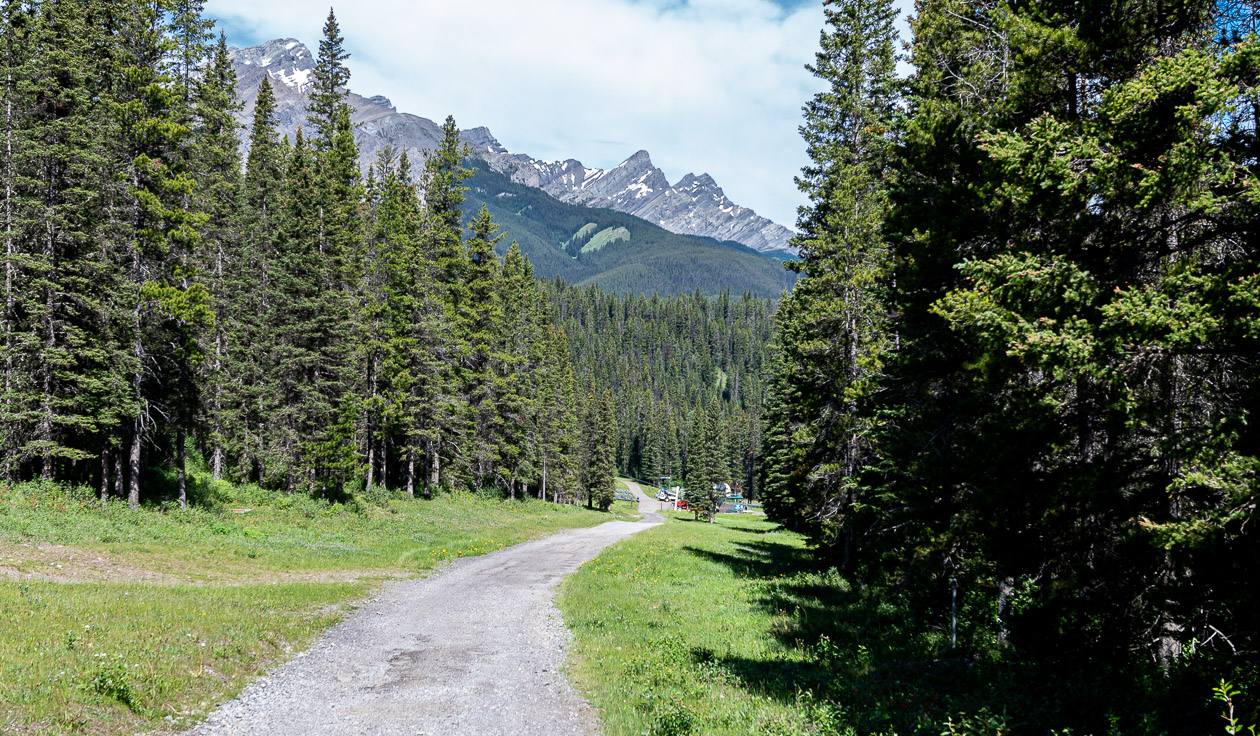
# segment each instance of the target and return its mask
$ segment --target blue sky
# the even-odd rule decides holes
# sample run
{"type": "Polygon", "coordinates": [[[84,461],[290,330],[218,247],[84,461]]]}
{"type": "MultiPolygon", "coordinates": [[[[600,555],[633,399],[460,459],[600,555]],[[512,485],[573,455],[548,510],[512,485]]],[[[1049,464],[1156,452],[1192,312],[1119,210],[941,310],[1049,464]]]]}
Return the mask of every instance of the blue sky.
{"type": "MultiPolygon", "coordinates": [[[[712,174],[734,200],[789,226],[802,199],[792,180],[806,160],[797,131],[800,107],[818,86],[803,68],[813,57],[822,20],[821,2],[810,0],[486,0],[471,3],[443,0],[359,0],[335,5],[351,56],[352,88],[361,93],[387,95],[400,110],[435,119],[454,114],[462,128],[485,125],[511,150],[547,159],[576,158],[591,166],[612,167],[639,149],[647,149],[672,182],[689,172],[712,174]]],[[[208,0],[207,7],[237,45],[291,36],[315,47],[327,8],[304,0],[208,0]]]]}

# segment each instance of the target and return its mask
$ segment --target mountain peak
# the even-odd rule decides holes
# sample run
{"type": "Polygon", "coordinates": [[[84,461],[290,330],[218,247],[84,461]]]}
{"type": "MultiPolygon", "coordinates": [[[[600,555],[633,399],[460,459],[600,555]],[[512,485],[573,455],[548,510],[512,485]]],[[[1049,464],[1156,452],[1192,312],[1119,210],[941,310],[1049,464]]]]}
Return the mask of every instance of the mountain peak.
{"type": "Polygon", "coordinates": [[[620,166],[629,166],[635,168],[654,168],[649,152],[645,150],[640,150],[624,161],[620,166]]]}
{"type": "Polygon", "coordinates": [[[685,176],[675,185],[675,189],[692,191],[702,189],[720,189],[712,176],[706,173],[698,175],[690,173],[685,176]]]}
{"type": "MultiPolygon", "coordinates": [[[[477,127],[462,131],[460,136],[472,155],[487,162],[492,169],[511,178],[514,182],[536,188],[566,203],[616,210],[642,219],[676,233],[738,242],[761,252],[792,252],[792,231],[730,201],[709,174],[689,174],[673,187],[646,150],[640,150],[612,169],[587,168],[579,160],[543,161],[507,150],[486,127],[477,127]]],[[[247,127],[261,80],[270,78],[278,100],[277,119],[286,135],[295,131],[305,122],[315,60],[310,50],[297,39],[283,38],[231,52],[238,76],[242,105],[239,120],[247,127]]],[[[352,92],[350,98],[362,160],[371,162],[376,152],[387,146],[421,155],[439,145],[442,129],[432,121],[397,111],[386,97],[362,97],[352,92]]]]}
{"type": "Polygon", "coordinates": [[[488,128],[483,126],[462,131],[460,135],[462,140],[471,148],[474,155],[481,156],[486,153],[506,153],[507,149],[496,139],[488,128]]]}

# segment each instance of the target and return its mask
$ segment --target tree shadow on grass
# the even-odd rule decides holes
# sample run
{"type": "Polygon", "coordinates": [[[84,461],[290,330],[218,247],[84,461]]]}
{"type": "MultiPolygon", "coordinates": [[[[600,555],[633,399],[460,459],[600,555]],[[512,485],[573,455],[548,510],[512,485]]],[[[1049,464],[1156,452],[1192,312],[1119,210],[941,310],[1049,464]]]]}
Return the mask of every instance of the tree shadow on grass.
{"type": "Polygon", "coordinates": [[[901,733],[939,732],[938,726],[953,713],[978,710],[987,692],[984,681],[993,674],[971,659],[943,657],[926,643],[922,628],[895,597],[873,595],[849,585],[837,572],[820,572],[816,551],[749,537],[737,541],[732,552],[716,552],[689,546],[684,551],[701,559],[722,564],[742,578],[764,582],[754,603],[774,619],[769,631],[748,634],[772,637],[782,648],[763,657],[716,656],[705,650],[692,650],[695,664],[714,662],[748,690],[792,705],[804,690],[842,705],[858,732],[894,731],[901,733]]]}
{"type": "Polygon", "coordinates": [[[736,554],[729,554],[712,551],[691,546],[684,546],[684,551],[703,559],[723,564],[740,576],[773,577],[795,574],[809,570],[812,562],[807,550],[755,540],[735,544],[736,554]]]}

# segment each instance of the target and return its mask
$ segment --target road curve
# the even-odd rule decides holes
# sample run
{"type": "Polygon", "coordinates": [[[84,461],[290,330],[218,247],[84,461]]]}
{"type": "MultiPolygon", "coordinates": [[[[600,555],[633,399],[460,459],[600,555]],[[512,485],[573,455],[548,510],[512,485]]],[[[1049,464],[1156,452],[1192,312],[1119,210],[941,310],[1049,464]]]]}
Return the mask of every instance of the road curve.
{"type": "Polygon", "coordinates": [[[239,697],[221,707],[187,736],[588,736],[599,732],[597,718],[564,677],[568,633],[554,604],[555,588],[561,580],[610,545],[660,522],[645,494],[635,486],[641,508],[648,510],[641,522],[610,522],[593,528],[568,531],[481,557],[461,559],[431,578],[390,584],[349,618],[326,632],[313,648],[248,687],[239,697]]]}

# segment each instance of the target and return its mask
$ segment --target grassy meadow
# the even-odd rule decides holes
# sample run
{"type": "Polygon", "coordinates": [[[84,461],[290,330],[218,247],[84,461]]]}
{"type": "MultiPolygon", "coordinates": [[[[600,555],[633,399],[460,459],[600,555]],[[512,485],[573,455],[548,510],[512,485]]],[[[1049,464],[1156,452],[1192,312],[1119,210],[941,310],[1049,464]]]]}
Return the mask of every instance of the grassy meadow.
{"type": "Polygon", "coordinates": [[[575,635],[572,663],[572,679],[602,714],[607,736],[657,736],[822,733],[835,716],[796,696],[794,678],[811,666],[812,652],[784,641],[794,624],[790,614],[765,605],[789,580],[778,567],[803,551],[803,539],[757,517],[720,516],[716,524],[698,523],[670,511],[668,523],[607,550],[563,584],[559,605],[575,635]]]}
{"type": "Polygon", "coordinates": [[[978,663],[950,661],[932,656],[940,632],[915,631],[895,599],[874,599],[854,588],[837,572],[817,572],[802,536],[781,530],[757,514],[719,516],[714,524],[693,521],[686,515],[666,511],[669,522],[609,549],[564,582],[559,605],[575,637],[570,666],[572,680],[600,712],[607,736],[835,736],[854,734],[926,733],[992,735],[1008,733],[1027,683],[978,663]],[[1010,682],[1006,692],[994,691],[991,682],[1010,682]]]}
{"type": "Polygon", "coordinates": [[[534,501],[511,502],[469,494],[443,494],[428,502],[382,493],[359,496],[346,503],[333,503],[216,483],[199,474],[192,483],[199,504],[185,511],[168,505],[132,511],[120,502],[101,504],[87,492],[34,483],[0,490],[0,733],[18,735],[92,734],[102,735],[176,731],[191,725],[254,678],[304,648],[385,579],[419,575],[450,559],[488,552],[565,529],[636,516],[626,503],[617,503],[612,515],[534,501]]]}

